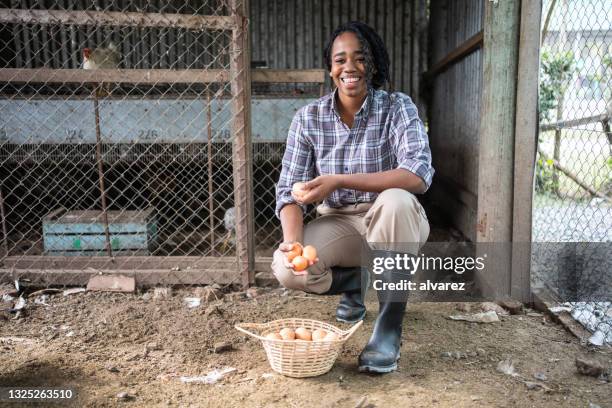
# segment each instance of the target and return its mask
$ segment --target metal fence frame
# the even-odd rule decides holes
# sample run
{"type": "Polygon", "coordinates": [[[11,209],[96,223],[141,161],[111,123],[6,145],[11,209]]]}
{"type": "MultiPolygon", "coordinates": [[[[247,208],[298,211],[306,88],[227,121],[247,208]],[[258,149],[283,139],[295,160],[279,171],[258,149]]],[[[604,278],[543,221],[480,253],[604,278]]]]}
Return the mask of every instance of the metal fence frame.
{"type": "MultiPolygon", "coordinates": [[[[324,70],[251,70],[248,23],[248,0],[230,0],[230,16],[214,16],[129,12],[48,10],[0,9],[0,23],[21,23],[126,26],[170,28],[180,27],[193,30],[214,29],[231,30],[230,69],[100,69],[93,71],[77,69],[21,68],[0,68],[0,83],[43,83],[47,84],[70,83],[98,84],[102,82],[135,85],[155,84],[161,82],[168,84],[229,83],[232,97],[232,157],[236,219],[236,257],[184,256],[157,257],[153,256],[114,257],[110,249],[107,219],[105,221],[108,256],[92,256],[83,258],[39,255],[8,256],[6,216],[1,188],[0,193],[0,213],[2,228],[3,268],[0,275],[11,278],[28,277],[44,284],[63,285],[84,285],[92,275],[102,272],[119,273],[136,277],[138,285],[179,284],[240,283],[244,287],[255,284],[255,270],[268,270],[269,259],[255,260],[253,198],[253,165],[251,133],[251,82],[272,83],[289,83],[294,82],[322,84],[325,79],[324,70]]],[[[104,176],[99,176],[102,201],[102,212],[106,215],[104,199],[104,176]]],[[[100,164],[100,150],[96,155],[100,164]]]]}

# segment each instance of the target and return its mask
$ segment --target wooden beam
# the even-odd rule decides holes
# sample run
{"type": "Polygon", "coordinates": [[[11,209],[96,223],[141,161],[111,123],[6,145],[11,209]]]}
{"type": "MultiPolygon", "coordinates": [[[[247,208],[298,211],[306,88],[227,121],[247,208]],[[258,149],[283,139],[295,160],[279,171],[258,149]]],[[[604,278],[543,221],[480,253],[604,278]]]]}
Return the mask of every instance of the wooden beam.
{"type": "Polygon", "coordinates": [[[193,69],[185,70],[113,69],[84,70],[80,69],[52,69],[44,68],[36,69],[2,68],[0,72],[0,82],[61,84],[68,83],[102,83],[152,84],[198,83],[228,82],[230,73],[226,70],[197,70],[193,69]]]}
{"type": "MultiPolygon", "coordinates": [[[[162,69],[123,69],[119,70],[107,69],[92,70],[74,69],[54,69],[42,68],[38,69],[0,68],[0,82],[61,84],[70,83],[97,83],[101,82],[120,83],[152,84],[163,83],[216,83],[229,81],[229,71],[220,69],[197,70],[193,69],[178,70],[162,69]]],[[[251,76],[253,82],[266,83],[325,83],[325,70],[316,69],[304,70],[288,70],[254,69],[251,76]]]]}
{"type": "Polygon", "coordinates": [[[542,0],[532,0],[527,2],[522,1],[518,58],[518,74],[516,96],[516,111],[514,145],[514,177],[512,235],[513,246],[512,255],[511,297],[524,303],[531,303],[531,257],[532,211],[534,180],[535,160],[538,135],[538,98],[540,27],[542,7],[542,0]]]}
{"type": "Polygon", "coordinates": [[[425,75],[430,78],[435,76],[449,68],[452,65],[461,60],[482,46],[483,42],[483,30],[474,35],[448,54],[441,60],[435,64],[433,66],[425,75]]]}
{"type": "Polygon", "coordinates": [[[82,26],[98,26],[147,27],[182,28],[199,31],[208,30],[233,30],[236,26],[236,20],[229,16],[211,16],[179,14],[155,13],[97,11],[83,11],[24,9],[16,9],[0,8],[0,23],[27,24],[71,25],[82,26]]]}
{"type": "Polygon", "coordinates": [[[602,114],[583,118],[576,119],[559,121],[554,123],[540,125],[540,131],[544,132],[547,131],[556,130],[564,128],[569,128],[594,123],[602,122],[606,121],[610,116],[606,113],[602,114]]]}
{"type": "Polygon", "coordinates": [[[302,70],[280,69],[255,69],[251,71],[251,78],[252,82],[273,83],[324,83],[325,79],[326,71],[322,69],[306,69],[302,70]]]}
{"type": "MultiPolygon", "coordinates": [[[[509,294],[511,279],[511,253],[509,244],[512,240],[512,226],[514,145],[516,108],[516,83],[518,64],[519,27],[520,17],[520,1],[489,2],[485,2],[482,97],[479,136],[478,204],[476,240],[479,245],[477,250],[480,255],[480,248],[490,247],[489,243],[506,243],[507,251],[499,250],[494,259],[489,259],[486,269],[476,275],[478,286],[496,288],[498,294],[509,294]]],[[[483,293],[485,297],[491,294],[483,293]]]]}
{"type": "Polygon", "coordinates": [[[242,285],[246,288],[254,282],[254,234],[252,162],[251,122],[250,113],[251,102],[250,75],[250,50],[248,36],[248,0],[231,0],[230,5],[234,17],[243,23],[232,32],[230,59],[230,85],[232,97],[233,171],[234,198],[236,234],[236,249],[242,285]]]}
{"type": "MultiPolygon", "coordinates": [[[[196,269],[201,270],[237,270],[237,262],[236,257],[168,256],[116,256],[112,258],[104,256],[49,256],[27,255],[25,256],[8,256],[3,261],[3,265],[6,269],[61,270],[84,270],[103,271],[126,270],[163,270],[167,272],[196,269]]],[[[271,257],[258,257],[255,261],[255,269],[259,272],[269,272],[272,259],[271,257]]]]}
{"type": "Polygon", "coordinates": [[[182,271],[172,271],[155,269],[149,270],[124,270],[118,269],[107,271],[102,270],[98,271],[77,269],[73,270],[67,269],[58,270],[44,269],[0,269],[0,281],[28,278],[34,285],[48,286],[52,285],[67,286],[85,286],[91,277],[100,274],[117,274],[134,277],[138,287],[161,285],[206,285],[215,283],[224,284],[239,283],[240,276],[237,270],[209,270],[193,269],[182,271]]]}

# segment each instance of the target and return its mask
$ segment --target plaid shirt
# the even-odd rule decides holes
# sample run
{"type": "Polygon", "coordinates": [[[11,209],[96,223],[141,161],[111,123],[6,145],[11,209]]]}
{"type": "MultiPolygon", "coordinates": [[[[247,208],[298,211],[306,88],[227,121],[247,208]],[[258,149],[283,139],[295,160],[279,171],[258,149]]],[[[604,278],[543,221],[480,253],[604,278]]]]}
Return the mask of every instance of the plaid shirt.
{"type": "MultiPolygon", "coordinates": [[[[418,175],[429,189],[434,172],[431,164],[431,153],[425,128],[410,97],[402,93],[370,89],[366,100],[355,116],[353,128],[349,129],[342,121],[335,105],[335,91],[298,110],[289,129],[286,148],[282,162],[282,169],[279,181],[276,186],[276,216],[280,218],[280,211],[284,205],[296,202],[291,196],[292,184],[301,181],[308,181],[319,175],[338,174],[373,173],[402,168],[418,175]]],[[[337,189],[325,200],[325,204],[333,208],[358,203],[374,201],[379,193],[358,191],[350,189],[337,189]]],[[[302,205],[302,209],[306,212],[306,207],[302,205]]]]}

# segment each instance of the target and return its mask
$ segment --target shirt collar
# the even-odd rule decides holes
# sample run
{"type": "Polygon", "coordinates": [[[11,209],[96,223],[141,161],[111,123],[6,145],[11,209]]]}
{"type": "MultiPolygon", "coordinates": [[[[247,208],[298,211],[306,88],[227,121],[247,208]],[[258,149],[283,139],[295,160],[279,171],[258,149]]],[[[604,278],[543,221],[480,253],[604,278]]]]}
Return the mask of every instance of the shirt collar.
{"type": "MultiPolygon", "coordinates": [[[[373,89],[369,86],[366,98],[363,103],[360,109],[356,112],[355,117],[360,117],[364,115],[367,116],[373,97],[373,89]]],[[[332,94],[332,110],[339,119],[340,115],[336,105],[336,99],[338,88],[336,88],[332,94]]]]}

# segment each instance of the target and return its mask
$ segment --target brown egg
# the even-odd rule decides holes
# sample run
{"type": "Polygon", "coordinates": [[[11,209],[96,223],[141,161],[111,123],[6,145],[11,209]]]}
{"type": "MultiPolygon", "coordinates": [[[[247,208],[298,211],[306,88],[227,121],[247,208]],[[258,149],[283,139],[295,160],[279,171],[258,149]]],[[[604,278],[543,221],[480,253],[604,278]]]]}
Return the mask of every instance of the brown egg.
{"type": "Polygon", "coordinates": [[[337,334],[333,332],[329,332],[324,338],[323,340],[328,341],[334,341],[339,340],[339,336],[337,334]]]}
{"type": "Polygon", "coordinates": [[[296,182],[298,183],[294,183],[292,187],[292,192],[301,199],[307,191],[304,189],[305,183],[303,182],[296,182]]]}
{"type": "Polygon", "coordinates": [[[314,246],[310,245],[308,245],[304,247],[302,251],[302,255],[310,261],[314,261],[317,257],[317,252],[314,246]]]}
{"type": "Polygon", "coordinates": [[[265,336],[267,339],[282,340],[283,340],[283,337],[278,333],[272,332],[274,333],[270,333],[265,336]]]}
{"type": "Polygon", "coordinates": [[[294,340],[295,338],[295,333],[293,329],[289,328],[284,328],[282,329],[281,329],[279,334],[283,340],[294,340]]]}
{"type": "Polygon", "coordinates": [[[294,267],[294,270],[298,272],[303,271],[307,269],[309,265],[308,259],[302,256],[297,256],[293,259],[292,263],[294,267]]]}
{"type": "Polygon", "coordinates": [[[302,251],[303,249],[301,244],[296,242],[296,243],[291,244],[293,245],[291,250],[285,253],[289,262],[292,262],[295,258],[296,257],[302,255],[302,251]]]}
{"type": "Polygon", "coordinates": [[[296,329],[295,334],[296,339],[304,340],[307,341],[311,341],[312,339],[312,335],[311,331],[303,327],[299,327],[301,328],[296,329]]]}
{"type": "Polygon", "coordinates": [[[315,341],[320,341],[324,339],[326,337],[327,333],[325,330],[321,329],[317,329],[313,331],[312,336],[312,340],[315,341]]]}

